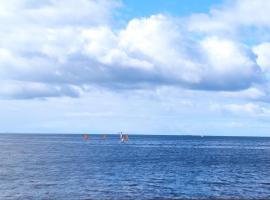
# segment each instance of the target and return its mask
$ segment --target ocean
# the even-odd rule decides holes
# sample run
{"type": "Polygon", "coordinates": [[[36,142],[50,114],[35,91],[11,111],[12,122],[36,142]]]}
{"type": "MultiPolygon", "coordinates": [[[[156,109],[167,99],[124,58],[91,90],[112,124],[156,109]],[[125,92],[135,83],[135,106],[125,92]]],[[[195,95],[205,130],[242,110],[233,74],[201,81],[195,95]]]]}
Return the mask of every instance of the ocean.
{"type": "Polygon", "coordinates": [[[98,135],[90,135],[89,140],[84,140],[82,135],[54,134],[0,134],[0,200],[29,200],[50,199],[54,200],[119,199],[204,199],[270,199],[270,138],[244,137],[210,137],[188,136],[149,136],[129,135],[129,142],[121,143],[118,135],[108,135],[105,140],[98,135]]]}

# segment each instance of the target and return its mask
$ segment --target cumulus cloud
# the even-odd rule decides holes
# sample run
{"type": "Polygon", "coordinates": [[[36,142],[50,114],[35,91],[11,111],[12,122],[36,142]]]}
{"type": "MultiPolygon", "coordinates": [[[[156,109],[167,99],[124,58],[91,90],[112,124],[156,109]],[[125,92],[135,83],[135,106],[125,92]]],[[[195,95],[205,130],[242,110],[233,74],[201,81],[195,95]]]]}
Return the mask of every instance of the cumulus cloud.
{"type": "Polygon", "coordinates": [[[258,64],[261,68],[263,72],[268,73],[270,72],[270,43],[263,43],[258,45],[253,48],[254,53],[257,55],[257,62],[258,64]]]}
{"type": "Polygon", "coordinates": [[[0,22],[6,22],[5,24],[9,25],[8,28],[11,28],[16,22],[16,26],[30,26],[34,24],[41,26],[64,26],[71,25],[76,26],[93,25],[103,23],[109,21],[111,17],[113,9],[118,7],[122,4],[120,0],[97,0],[78,0],[75,2],[71,0],[47,0],[40,2],[29,0],[11,0],[9,1],[1,2],[0,13],[0,22]]]}
{"type": "Polygon", "coordinates": [[[250,87],[250,88],[236,92],[228,91],[224,91],[220,92],[221,95],[227,98],[245,99],[252,100],[263,100],[267,98],[267,91],[266,93],[265,88],[250,87]]]}
{"type": "MultiPolygon", "coordinates": [[[[86,72],[91,73],[91,70],[85,69],[86,60],[81,54],[82,44],[82,40],[80,35],[83,29],[96,26],[102,24],[109,24],[112,20],[113,10],[121,5],[121,0],[115,0],[110,1],[104,0],[97,1],[93,0],[65,1],[56,1],[52,0],[37,2],[26,0],[21,1],[15,0],[2,2],[0,8],[0,20],[1,24],[0,39],[1,46],[0,51],[0,80],[6,84],[1,84],[1,90],[0,95],[4,97],[12,97],[16,98],[31,97],[61,96],[66,95],[74,97],[78,95],[73,92],[68,92],[70,85],[76,88],[78,82],[83,82],[79,79],[85,79],[85,75],[78,77],[86,72]]],[[[89,61],[86,65],[93,65],[93,61],[89,61]]]]}
{"type": "Polygon", "coordinates": [[[270,109],[266,107],[262,106],[258,104],[250,103],[238,104],[232,103],[230,104],[214,104],[210,106],[210,109],[213,111],[226,112],[236,115],[241,116],[256,116],[254,117],[263,116],[269,116],[270,112],[270,109]]]}
{"type": "MultiPolygon", "coordinates": [[[[264,78],[264,73],[268,67],[266,51],[268,47],[258,46],[253,49],[243,44],[233,37],[224,37],[216,32],[211,26],[222,32],[231,24],[230,17],[231,12],[240,12],[244,15],[252,8],[246,8],[238,1],[234,5],[233,11],[229,10],[226,6],[199,17],[195,15],[188,19],[181,19],[159,14],[144,18],[135,18],[128,22],[126,26],[116,30],[112,24],[112,17],[115,9],[122,5],[119,0],[96,0],[62,1],[51,0],[40,2],[11,0],[2,4],[0,10],[0,21],[3,25],[0,32],[0,80],[4,82],[0,96],[28,98],[35,97],[67,96],[76,97],[90,85],[116,89],[124,89],[158,87],[168,85],[185,88],[204,90],[235,91],[246,89],[260,83],[264,78]],[[203,29],[208,30],[203,37],[197,37],[196,33],[200,33],[203,29]]],[[[245,25],[249,25],[254,23],[267,26],[267,22],[256,22],[260,19],[250,22],[240,21],[240,15],[237,24],[245,25]]]]}
{"type": "Polygon", "coordinates": [[[73,97],[78,97],[79,95],[80,90],[77,88],[73,86],[65,85],[56,85],[46,84],[34,82],[9,81],[1,81],[0,83],[1,85],[0,96],[2,96],[9,99],[29,99],[39,97],[37,98],[56,97],[68,96],[73,97]]]}
{"type": "Polygon", "coordinates": [[[261,74],[260,69],[256,63],[254,54],[247,48],[240,44],[231,40],[215,38],[207,38],[201,42],[203,47],[203,51],[206,52],[207,63],[204,65],[208,66],[204,71],[205,82],[211,87],[219,89],[236,90],[243,89],[247,88],[251,86],[252,82],[256,82],[256,78],[257,80],[261,74]]]}
{"type": "Polygon", "coordinates": [[[104,27],[98,29],[85,31],[84,34],[89,42],[84,48],[87,54],[103,64],[112,68],[116,66],[123,70],[129,68],[134,70],[133,76],[137,76],[136,80],[150,82],[155,80],[162,84],[174,84],[186,87],[198,89],[225,90],[237,90],[249,87],[254,82],[259,78],[261,71],[255,60],[255,56],[251,50],[232,40],[215,37],[207,37],[200,40],[193,40],[177,20],[163,15],[154,15],[148,18],[134,19],[129,22],[126,28],[116,33],[104,27]],[[148,75],[146,81],[140,73],[135,72],[143,72],[148,75]]]}
{"type": "Polygon", "coordinates": [[[229,34],[233,35],[239,33],[244,33],[240,31],[243,27],[246,31],[247,28],[270,28],[270,18],[269,14],[270,6],[270,2],[267,0],[237,0],[235,1],[227,1],[223,4],[217,7],[211,9],[209,13],[201,13],[192,15],[189,20],[189,30],[193,31],[197,31],[202,33],[219,34],[225,36],[229,34]]]}

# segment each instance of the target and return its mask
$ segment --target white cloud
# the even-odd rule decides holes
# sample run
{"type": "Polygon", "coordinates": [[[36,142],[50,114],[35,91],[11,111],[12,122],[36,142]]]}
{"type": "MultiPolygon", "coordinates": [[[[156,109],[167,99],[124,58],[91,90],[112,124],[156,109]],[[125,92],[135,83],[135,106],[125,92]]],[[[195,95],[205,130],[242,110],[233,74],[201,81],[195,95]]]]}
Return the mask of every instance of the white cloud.
{"type": "Polygon", "coordinates": [[[257,65],[253,53],[247,48],[232,40],[214,37],[210,37],[200,40],[195,40],[185,33],[184,28],[176,19],[162,15],[155,15],[148,18],[134,19],[129,22],[126,28],[116,33],[107,28],[103,27],[97,30],[87,30],[84,34],[89,42],[86,46],[86,52],[102,63],[108,65],[119,66],[141,70],[145,70],[156,79],[160,79],[161,82],[177,84],[201,89],[230,90],[236,90],[249,87],[260,75],[260,69],[257,65]]]}
{"type": "Polygon", "coordinates": [[[66,116],[69,117],[90,117],[88,118],[95,117],[110,117],[114,116],[115,113],[111,112],[74,112],[72,113],[67,113],[66,116]]]}
{"type": "Polygon", "coordinates": [[[221,95],[227,98],[231,98],[242,99],[240,98],[251,100],[262,100],[267,98],[267,94],[265,90],[261,88],[252,87],[247,89],[235,92],[229,91],[224,91],[220,92],[221,95]]]}
{"type": "MultiPolygon", "coordinates": [[[[220,35],[213,36],[214,31],[200,38],[188,31],[187,23],[183,23],[184,19],[180,19],[160,14],[155,15],[145,18],[135,18],[128,22],[126,26],[117,31],[111,24],[111,18],[115,9],[122,4],[119,0],[110,1],[106,0],[96,1],[92,0],[66,1],[52,1],[35,2],[27,0],[20,1],[12,0],[1,5],[0,20],[3,24],[0,33],[0,80],[8,82],[1,87],[8,87],[7,83],[17,85],[22,82],[29,86],[33,83],[43,85],[52,89],[52,93],[48,93],[48,96],[59,96],[65,95],[76,96],[71,92],[60,92],[63,90],[54,90],[55,86],[78,88],[82,90],[90,85],[100,86],[110,88],[132,88],[169,85],[191,89],[231,91],[247,89],[263,77],[261,69],[257,64],[255,56],[250,48],[242,44],[234,38],[224,37],[220,35]]],[[[208,21],[202,23],[206,25],[214,18],[221,21],[226,18],[226,23],[228,10],[225,6],[223,9],[213,10],[211,15],[205,15],[208,21]]],[[[257,61],[261,66],[265,64],[259,56],[257,61]]],[[[14,96],[2,91],[1,96],[14,96]]],[[[257,47],[254,52],[264,56],[257,47]]],[[[44,96],[47,92],[41,94],[37,91],[37,97],[44,96]]],[[[195,20],[196,16],[192,16],[191,26],[195,20]]],[[[31,90],[25,89],[16,91],[28,92],[31,90]]],[[[242,6],[238,2],[233,6],[237,7],[242,6]]],[[[27,96],[35,97],[34,92],[27,96]]]]}
{"type": "Polygon", "coordinates": [[[85,25],[93,25],[102,23],[110,21],[112,14],[113,9],[118,8],[121,4],[121,0],[97,0],[78,0],[75,2],[71,0],[47,0],[40,2],[29,0],[11,0],[2,2],[1,1],[0,14],[0,21],[11,27],[16,23],[16,25],[28,26],[34,24],[44,26],[48,26],[85,25]]]}
{"type": "MultiPolygon", "coordinates": [[[[90,71],[79,64],[85,64],[86,61],[81,61],[78,57],[82,58],[81,53],[83,47],[81,33],[85,28],[94,27],[101,24],[110,24],[113,14],[113,10],[121,5],[121,0],[115,0],[110,1],[104,0],[97,1],[93,0],[65,1],[45,0],[47,1],[38,2],[27,0],[12,0],[10,1],[1,2],[0,11],[0,20],[1,24],[0,39],[1,46],[0,53],[0,80],[6,83],[1,85],[2,91],[0,96],[18,98],[27,97],[53,96],[60,96],[64,95],[73,96],[79,96],[62,88],[76,87],[77,83],[81,81],[79,77],[81,73],[85,74],[85,71],[90,71]],[[37,85],[42,86],[42,88],[36,89],[37,85]],[[60,88],[51,85],[58,85],[61,84],[60,88]],[[21,95],[24,91],[25,95],[21,95]]],[[[91,66],[91,61],[87,63],[91,66]]],[[[85,80],[85,75],[81,77],[85,80]]]]}
{"type": "Polygon", "coordinates": [[[270,2],[267,0],[237,0],[235,1],[229,1],[221,6],[211,9],[209,14],[200,13],[202,14],[194,14],[190,19],[189,30],[193,31],[197,31],[205,33],[216,34],[220,34],[224,36],[230,34],[235,35],[233,34],[238,33],[241,28],[253,27],[260,28],[270,28],[270,17],[269,13],[270,7],[270,2]]]}
{"type": "Polygon", "coordinates": [[[258,45],[253,48],[254,53],[257,55],[257,62],[258,64],[261,68],[263,72],[268,73],[270,72],[270,43],[263,43],[258,45]]]}
{"type": "Polygon", "coordinates": [[[58,97],[67,96],[74,97],[78,97],[80,92],[79,88],[73,86],[65,85],[56,85],[46,84],[34,82],[9,81],[2,81],[1,80],[0,85],[1,83],[0,96],[10,99],[28,99],[35,98],[58,97]]]}
{"type": "Polygon", "coordinates": [[[121,47],[132,56],[139,56],[140,58],[152,63],[152,67],[153,73],[163,78],[165,82],[175,82],[196,83],[200,82],[200,68],[202,64],[196,56],[200,54],[199,45],[185,34],[182,25],[175,19],[162,15],[154,15],[148,18],[134,19],[129,22],[125,30],[121,30],[119,37],[121,47]]]}
{"type": "Polygon", "coordinates": [[[233,103],[229,104],[213,104],[210,106],[210,110],[215,111],[224,112],[228,112],[235,115],[244,116],[251,116],[255,117],[262,116],[269,116],[270,114],[270,109],[266,107],[262,106],[258,104],[250,103],[238,104],[233,103]]]}
{"type": "Polygon", "coordinates": [[[233,88],[238,89],[248,88],[254,80],[260,76],[260,70],[254,59],[256,58],[249,49],[238,43],[231,40],[226,39],[222,39],[215,37],[211,37],[205,39],[201,42],[203,49],[206,55],[204,56],[207,60],[207,68],[203,70],[205,74],[205,81],[210,82],[209,85],[215,85],[226,88],[227,87],[233,89],[233,88]]]}
{"type": "Polygon", "coordinates": [[[127,54],[126,49],[121,48],[119,43],[119,36],[108,27],[103,27],[96,28],[84,30],[82,33],[82,37],[84,38],[86,42],[84,48],[85,53],[93,59],[95,59],[105,65],[121,65],[118,67],[130,67],[146,69],[152,67],[152,64],[144,60],[132,57],[127,54]]]}

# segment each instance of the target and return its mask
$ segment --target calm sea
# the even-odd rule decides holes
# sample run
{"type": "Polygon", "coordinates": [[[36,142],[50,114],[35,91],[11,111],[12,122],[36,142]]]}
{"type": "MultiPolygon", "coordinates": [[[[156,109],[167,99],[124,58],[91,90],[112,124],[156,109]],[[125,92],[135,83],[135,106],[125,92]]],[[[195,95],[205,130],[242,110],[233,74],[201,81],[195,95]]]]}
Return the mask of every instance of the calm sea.
{"type": "Polygon", "coordinates": [[[180,136],[136,136],[130,135],[128,143],[120,144],[118,135],[110,136],[105,140],[96,135],[90,135],[89,141],[84,141],[82,135],[23,135],[1,134],[0,139],[0,200],[20,199],[24,200],[55,199],[59,200],[104,199],[185,199],[200,198],[209,199],[213,198],[228,199],[270,199],[270,138],[232,137],[202,137],[180,136]]]}

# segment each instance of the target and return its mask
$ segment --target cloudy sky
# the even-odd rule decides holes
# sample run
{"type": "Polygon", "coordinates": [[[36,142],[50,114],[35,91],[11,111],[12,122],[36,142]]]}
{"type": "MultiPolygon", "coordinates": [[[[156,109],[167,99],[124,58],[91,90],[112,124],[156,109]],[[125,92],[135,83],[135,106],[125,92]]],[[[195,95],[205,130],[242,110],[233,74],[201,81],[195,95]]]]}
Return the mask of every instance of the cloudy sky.
{"type": "Polygon", "coordinates": [[[63,133],[115,133],[119,131],[140,134],[181,134],[270,136],[270,79],[270,0],[262,0],[123,0],[1,0],[0,9],[0,132],[63,133]]]}

